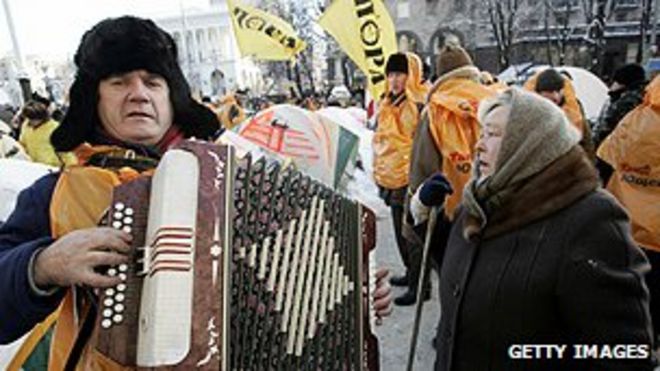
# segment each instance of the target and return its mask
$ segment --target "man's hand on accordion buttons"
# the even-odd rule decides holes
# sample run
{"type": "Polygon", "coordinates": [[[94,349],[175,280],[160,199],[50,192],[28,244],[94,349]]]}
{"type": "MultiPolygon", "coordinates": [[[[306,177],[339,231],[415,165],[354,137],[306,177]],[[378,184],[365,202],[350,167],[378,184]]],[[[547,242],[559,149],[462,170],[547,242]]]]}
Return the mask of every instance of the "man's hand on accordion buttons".
{"type": "Polygon", "coordinates": [[[116,265],[128,262],[127,254],[130,250],[131,235],[115,229],[106,227],[93,228],[74,231],[65,235],[57,240],[38,254],[34,263],[34,282],[38,287],[55,286],[86,285],[97,288],[109,287],[120,283],[120,278],[107,276],[96,272],[95,268],[101,266],[116,265]]]}
{"type": "Polygon", "coordinates": [[[447,195],[453,194],[453,190],[450,183],[442,173],[437,172],[425,180],[419,191],[419,199],[423,205],[429,207],[442,205],[447,195]]]}
{"type": "Polygon", "coordinates": [[[377,319],[377,324],[382,324],[382,318],[389,316],[392,310],[392,306],[391,287],[387,278],[390,272],[385,268],[381,267],[376,271],[376,288],[374,294],[374,304],[373,304],[377,319]]]}

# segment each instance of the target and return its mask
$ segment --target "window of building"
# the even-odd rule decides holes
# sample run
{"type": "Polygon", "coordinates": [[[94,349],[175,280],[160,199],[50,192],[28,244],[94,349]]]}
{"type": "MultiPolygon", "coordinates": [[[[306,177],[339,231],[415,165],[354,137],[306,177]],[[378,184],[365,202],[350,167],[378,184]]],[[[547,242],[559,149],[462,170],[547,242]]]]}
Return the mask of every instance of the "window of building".
{"type": "Polygon", "coordinates": [[[576,8],[580,6],[579,0],[552,0],[552,5],[556,8],[564,8],[568,6],[570,8],[576,8]]]}
{"type": "Polygon", "coordinates": [[[402,1],[398,1],[397,4],[397,14],[398,18],[409,18],[410,16],[410,4],[408,0],[404,0],[402,1]]]}

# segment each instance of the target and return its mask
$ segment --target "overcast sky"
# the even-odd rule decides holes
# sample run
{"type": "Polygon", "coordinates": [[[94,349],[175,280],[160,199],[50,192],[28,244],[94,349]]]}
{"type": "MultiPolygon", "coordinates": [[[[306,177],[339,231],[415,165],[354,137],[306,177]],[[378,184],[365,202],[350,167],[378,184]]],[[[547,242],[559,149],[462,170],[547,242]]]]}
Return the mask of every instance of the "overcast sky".
{"type": "MultiPolygon", "coordinates": [[[[96,23],[104,18],[128,14],[152,18],[162,16],[181,14],[181,8],[203,8],[207,6],[209,0],[1,0],[9,3],[20,48],[23,56],[36,54],[44,56],[59,57],[73,55],[83,33],[96,23]]],[[[0,2],[0,58],[10,52],[12,47],[10,35],[4,8],[0,2]]]]}

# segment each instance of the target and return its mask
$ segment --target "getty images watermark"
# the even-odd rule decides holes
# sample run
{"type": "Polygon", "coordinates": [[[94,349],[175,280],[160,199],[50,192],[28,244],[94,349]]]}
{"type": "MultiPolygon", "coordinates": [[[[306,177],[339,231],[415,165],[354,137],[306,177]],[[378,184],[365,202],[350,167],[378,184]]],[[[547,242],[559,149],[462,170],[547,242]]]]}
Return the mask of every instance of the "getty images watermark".
{"type": "Polygon", "coordinates": [[[511,359],[526,359],[533,360],[558,359],[645,359],[650,357],[651,353],[650,346],[646,344],[573,344],[569,345],[563,344],[514,344],[508,347],[508,354],[511,359]]]}

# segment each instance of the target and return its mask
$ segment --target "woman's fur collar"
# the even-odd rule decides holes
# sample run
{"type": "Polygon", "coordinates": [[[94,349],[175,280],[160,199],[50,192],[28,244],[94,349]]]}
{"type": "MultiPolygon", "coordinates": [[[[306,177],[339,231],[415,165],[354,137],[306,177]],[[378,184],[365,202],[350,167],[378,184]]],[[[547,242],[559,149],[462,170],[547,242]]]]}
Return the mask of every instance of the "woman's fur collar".
{"type": "Polygon", "coordinates": [[[490,200],[482,202],[483,209],[488,216],[488,222],[482,229],[480,220],[469,213],[463,225],[463,235],[467,240],[471,240],[480,235],[484,238],[490,238],[524,226],[543,218],[572,204],[582,197],[596,189],[599,185],[597,172],[581,147],[577,146],[535,175],[515,184],[504,190],[490,200]]]}

